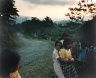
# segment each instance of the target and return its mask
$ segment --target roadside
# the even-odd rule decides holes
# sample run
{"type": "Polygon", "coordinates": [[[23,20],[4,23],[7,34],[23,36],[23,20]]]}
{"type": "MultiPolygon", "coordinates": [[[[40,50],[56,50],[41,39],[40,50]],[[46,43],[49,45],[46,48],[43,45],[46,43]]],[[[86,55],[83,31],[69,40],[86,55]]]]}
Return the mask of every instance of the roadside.
{"type": "Polygon", "coordinates": [[[23,36],[25,35],[20,34],[19,32],[17,35],[21,42],[22,43],[24,44],[19,48],[17,50],[19,53],[21,57],[21,65],[20,66],[22,67],[27,65],[43,57],[49,53],[52,53],[54,48],[54,42],[49,42],[51,41],[47,42],[49,41],[42,41],[36,40],[28,39],[25,37],[23,36]]]}

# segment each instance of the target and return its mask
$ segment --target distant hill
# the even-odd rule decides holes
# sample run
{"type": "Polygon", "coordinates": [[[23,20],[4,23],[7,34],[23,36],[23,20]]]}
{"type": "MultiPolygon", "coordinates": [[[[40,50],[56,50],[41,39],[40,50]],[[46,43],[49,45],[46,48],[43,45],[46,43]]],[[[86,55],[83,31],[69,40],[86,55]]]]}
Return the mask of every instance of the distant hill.
{"type": "Polygon", "coordinates": [[[60,24],[64,25],[69,22],[71,21],[69,20],[61,20],[59,21],[55,21],[56,24],[60,24]]]}
{"type": "MultiPolygon", "coordinates": [[[[30,20],[31,18],[32,17],[28,17],[20,16],[16,18],[16,23],[21,23],[27,20],[30,20]]],[[[63,25],[69,22],[71,20],[61,20],[59,21],[53,21],[57,24],[62,24],[63,25]]]]}
{"type": "Polygon", "coordinates": [[[16,18],[16,23],[21,23],[27,20],[30,20],[31,18],[32,17],[28,17],[20,16],[16,18]]]}

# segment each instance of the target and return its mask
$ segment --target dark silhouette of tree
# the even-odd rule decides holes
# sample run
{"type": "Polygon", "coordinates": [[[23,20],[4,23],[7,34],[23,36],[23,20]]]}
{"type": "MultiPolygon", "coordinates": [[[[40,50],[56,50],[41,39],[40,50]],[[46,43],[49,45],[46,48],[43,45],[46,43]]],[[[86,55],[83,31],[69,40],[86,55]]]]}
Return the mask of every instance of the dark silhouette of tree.
{"type": "Polygon", "coordinates": [[[70,8],[72,7],[69,8],[70,12],[71,13],[66,13],[65,16],[68,16],[71,20],[75,20],[77,23],[77,21],[81,23],[85,22],[84,21],[84,17],[89,14],[91,14],[93,18],[94,18],[94,17],[96,13],[96,3],[93,3],[92,0],[82,0],[78,2],[78,7],[70,8]],[[90,2],[90,3],[89,4],[89,2],[90,2]]]}
{"type": "Polygon", "coordinates": [[[94,18],[92,20],[86,21],[82,27],[83,30],[86,36],[86,40],[90,43],[89,44],[93,45],[91,44],[96,44],[96,16],[94,16],[94,18]]]}
{"type": "Polygon", "coordinates": [[[11,48],[12,49],[14,44],[15,47],[15,44],[13,38],[14,37],[13,28],[14,27],[13,24],[15,24],[15,20],[17,16],[19,16],[17,12],[18,12],[17,8],[15,6],[15,1],[13,0],[0,0],[0,26],[1,30],[0,33],[2,33],[2,35],[0,35],[0,42],[2,49],[9,48],[11,48]]]}
{"type": "Polygon", "coordinates": [[[34,38],[35,36],[35,38],[44,39],[51,39],[52,33],[51,33],[53,25],[53,22],[50,17],[46,17],[42,20],[40,20],[36,17],[32,17],[31,20],[27,20],[23,22],[22,23],[17,25],[19,29],[20,26],[23,30],[22,30],[24,34],[31,36],[34,38]]]}
{"type": "Polygon", "coordinates": [[[23,28],[25,33],[30,34],[35,32],[39,29],[41,28],[41,21],[36,17],[32,17],[31,20],[27,20],[21,23],[22,27],[23,28]]]}
{"type": "Polygon", "coordinates": [[[51,18],[47,16],[43,19],[42,23],[43,21],[43,26],[46,27],[52,27],[53,26],[53,22],[51,18]]]}
{"type": "Polygon", "coordinates": [[[33,28],[38,29],[41,25],[41,21],[36,17],[32,17],[31,21],[32,25],[33,28]]]}
{"type": "Polygon", "coordinates": [[[17,16],[19,16],[17,12],[18,12],[18,11],[14,4],[15,4],[15,1],[13,0],[0,0],[0,15],[1,21],[4,21],[8,23],[14,23],[15,21],[13,20],[15,20],[17,16]]]}

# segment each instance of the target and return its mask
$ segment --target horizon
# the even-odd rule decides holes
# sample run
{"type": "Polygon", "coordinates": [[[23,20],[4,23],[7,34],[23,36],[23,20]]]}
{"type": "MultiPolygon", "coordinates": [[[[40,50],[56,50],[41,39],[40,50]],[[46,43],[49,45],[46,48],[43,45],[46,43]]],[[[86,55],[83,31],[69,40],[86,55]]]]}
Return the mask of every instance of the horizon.
{"type": "MultiPolygon", "coordinates": [[[[27,17],[26,15],[26,17],[22,16],[20,16],[16,18],[16,23],[21,23],[27,20],[31,20],[31,17],[27,17]]],[[[70,21],[70,18],[69,20],[67,19],[68,20],[64,19],[59,20],[61,19],[57,20],[54,20],[50,19],[54,22],[58,22],[65,21],[70,21]]],[[[43,19],[41,19],[37,17],[41,22],[43,19]]]]}
{"type": "MultiPolygon", "coordinates": [[[[68,8],[70,7],[74,7],[78,5],[76,4],[81,0],[73,0],[75,1],[71,0],[37,0],[39,1],[33,0],[15,0],[15,5],[17,9],[19,12],[18,11],[19,16],[24,17],[36,17],[41,20],[45,18],[46,16],[50,17],[53,21],[66,20],[70,20],[69,17],[65,16],[64,14],[68,13],[69,12],[68,8]]],[[[89,16],[84,19],[88,19],[87,20],[91,18],[90,16],[89,16]]],[[[92,0],[95,2],[96,2],[96,0],[92,0]]]]}

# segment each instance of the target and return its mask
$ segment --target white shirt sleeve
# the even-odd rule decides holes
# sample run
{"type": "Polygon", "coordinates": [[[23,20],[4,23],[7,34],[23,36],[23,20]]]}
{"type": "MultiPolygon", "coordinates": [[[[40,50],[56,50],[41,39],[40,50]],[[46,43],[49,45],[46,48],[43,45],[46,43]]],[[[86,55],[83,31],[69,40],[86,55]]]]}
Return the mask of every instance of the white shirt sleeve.
{"type": "Polygon", "coordinates": [[[58,53],[54,51],[53,54],[53,59],[57,60],[59,57],[58,53]]]}

